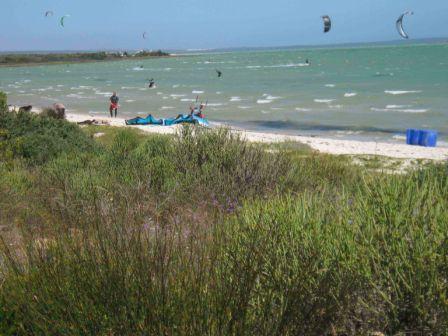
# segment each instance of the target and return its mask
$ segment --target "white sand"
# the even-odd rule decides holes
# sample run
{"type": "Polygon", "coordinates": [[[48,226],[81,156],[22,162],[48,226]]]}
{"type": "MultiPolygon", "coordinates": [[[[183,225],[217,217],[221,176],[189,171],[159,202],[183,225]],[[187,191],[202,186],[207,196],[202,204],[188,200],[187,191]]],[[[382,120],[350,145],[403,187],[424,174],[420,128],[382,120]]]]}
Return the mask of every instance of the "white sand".
{"type": "MultiPolygon", "coordinates": [[[[288,141],[298,142],[308,145],[313,149],[322,153],[326,153],[338,155],[379,155],[394,158],[407,159],[444,160],[448,160],[448,148],[444,147],[431,148],[383,142],[363,141],[350,140],[328,139],[323,137],[295,136],[268,133],[264,133],[232,129],[232,132],[239,133],[244,138],[251,142],[272,143],[276,143],[288,141]]],[[[109,122],[110,126],[125,127],[125,120],[121,118],[100,118],[88,115],[67,113],[67,120],[73,122],[77,122],[94,119],[109,122]]],[[[145,132],[163,134],[175,134],[179,126],[127,126],[137,128],[145,132]]]]}

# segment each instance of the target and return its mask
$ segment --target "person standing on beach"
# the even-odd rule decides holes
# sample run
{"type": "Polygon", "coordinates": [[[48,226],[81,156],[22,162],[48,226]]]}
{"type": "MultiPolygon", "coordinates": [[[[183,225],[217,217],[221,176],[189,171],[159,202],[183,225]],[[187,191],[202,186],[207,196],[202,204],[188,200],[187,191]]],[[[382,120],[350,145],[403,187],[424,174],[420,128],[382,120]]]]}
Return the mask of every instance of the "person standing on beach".
{"type": "Polygon", "coordinates": [[[119,104],[118,106],[119,101],[119,97],[117,96],[116,92],[113,92],[113,94],[110,98],[110,113],[111,119],[113,116],[113,111],[115,111],[115,117],[117,117],[118,110],[119,104]]]}

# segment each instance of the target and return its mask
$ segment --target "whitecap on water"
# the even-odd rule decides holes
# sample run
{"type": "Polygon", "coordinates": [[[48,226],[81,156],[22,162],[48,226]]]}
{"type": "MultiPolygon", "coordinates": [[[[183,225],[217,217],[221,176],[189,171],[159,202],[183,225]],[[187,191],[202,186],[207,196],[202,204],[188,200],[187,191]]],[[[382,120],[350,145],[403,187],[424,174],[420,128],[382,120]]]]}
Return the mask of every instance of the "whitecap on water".
{"type": "Polygon", "coordinates": [[[353,92],[348,92],[350,93],[346,93],[345,92],[344,97],[348,98],[357,96],[357,93],[353,92]]]}
{"type": "Polygon", "coordinates": [[[193,89],[192,94],[202,94],[205,92],[201,90],[194,90],[193,89]]]}
{"type": "Polygon", "coordinates": [[[311,109],[307,108],[296,107],[295,110],[301,112],[307,112],[311,111],[311,109]]]}
{"type": "Polygon", "coordinates": [[[326,103],[328,104],[336,100],[334,99],[314,99],[314,102],[319,103],[326,103]]]}
{"type": "Polygon", "coordinates": [[[268,104],[273,102],[272,100],[264,99],[258,99],[257,102],[257,104],[268,104]]]}
{"type": "Polygon", "coordinates": [[[239,109],[249,109],[253,107],[250,106],[238,106],[239,109]]]}
{"type": "Polygon", "coordinates": [[[159,109],[162,110],[176,109],[174,108],[176,107],[167,106],[163,106],[159,109]]]}
{"type": "Polygon", "coordinates": [[[184,97],[187,95],[185,94],[170,94],[170,98],[171,96],[173,99],[182,98],[180,97],[184,97]]]}
{"type": "Polygon", "coordinates": [[[230,100],[230,102],[238,102],[242,100],[240,97],[236,96],[235,97],[231,97],[230,100]]]}
{"type": "Polygon", "coordinates": [[[411,90],[407,91],[403,90],[386,90],[384,91],[386,94],[395,95],[411,94],[414,93],[420,93],[423,91],[419,90],[411,90]]]}
{"type": "Polygon", "coordinates": [[[186,102],[194,102],[197,100],[195,99],[183,98],[179,101],[186,102]]]}
{"type": "Polygon", "coordinates": [[[383,108],[378,108],[372,107],[371,110],[377,112],[391,112],[410,113],[425,113],[429,111],[428,109],[401,109],[383,108]]]}
{"type": "Polygon", "coordinates": [[[136,101],[134,100],[132,100],[128,99],[130,100],[125,100],[126,103],[131,103],[136,101]]]}
{"type": "Polygon", "coordinates": [[[336,87],[335,86],[335,84],[325,84],[325,87],[332,88],[336,87]]]}

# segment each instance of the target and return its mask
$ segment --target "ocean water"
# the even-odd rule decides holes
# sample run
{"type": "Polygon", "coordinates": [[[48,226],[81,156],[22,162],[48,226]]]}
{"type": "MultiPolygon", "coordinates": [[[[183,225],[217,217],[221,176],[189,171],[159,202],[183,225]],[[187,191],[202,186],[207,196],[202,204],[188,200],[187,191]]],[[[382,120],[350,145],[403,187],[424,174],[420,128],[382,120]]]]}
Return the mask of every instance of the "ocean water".
{"type": "Polygon", "coordinates": [[[406,127],[438,129],[442,143],[448,138],[448,44],[421,45],[302,49],[292,50],[244,51],[181,56],[169,58],[112,62],[9,68],[0,68],[0,90],[8,93],[10,103],[20,105],[30,104],[41,107],[62,101],[70,111],[89,113],[93,116],[108,116],[108,98],[114,90],[120,95],[121,116],[132,117],[150,113],[165,118],[187,110],[194,100],[208,101],[207,115],[210,120],[251,129],[291,134],[324,134],[330,137],[352,138],[402,142],[406,127]],[[154,77],[158,86],[154,89],[147,88],[147,81],[154,77]],[[218,78],[215,69],[222,71],[224,77],[218,78]],[[307,67],[306,58],[312,64],[307,67]]]}

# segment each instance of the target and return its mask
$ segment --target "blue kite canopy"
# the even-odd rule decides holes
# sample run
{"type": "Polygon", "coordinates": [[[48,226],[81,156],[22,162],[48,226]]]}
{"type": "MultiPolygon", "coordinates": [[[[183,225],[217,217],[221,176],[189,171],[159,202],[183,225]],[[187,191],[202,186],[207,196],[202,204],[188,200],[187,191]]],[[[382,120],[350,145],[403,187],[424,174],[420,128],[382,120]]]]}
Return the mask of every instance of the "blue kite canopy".
{"type": "Polygon", "coordinates": [[[170,126],[184,123],[191,124],[196,124],[208,127],[209,123],[207,119],[194,115],[186,114],[181,114],[175,118],[157,119],[150,114],[145,118],[137,117],[132,119],[126,120],[126,125],[151,125],[170,126]]]}

